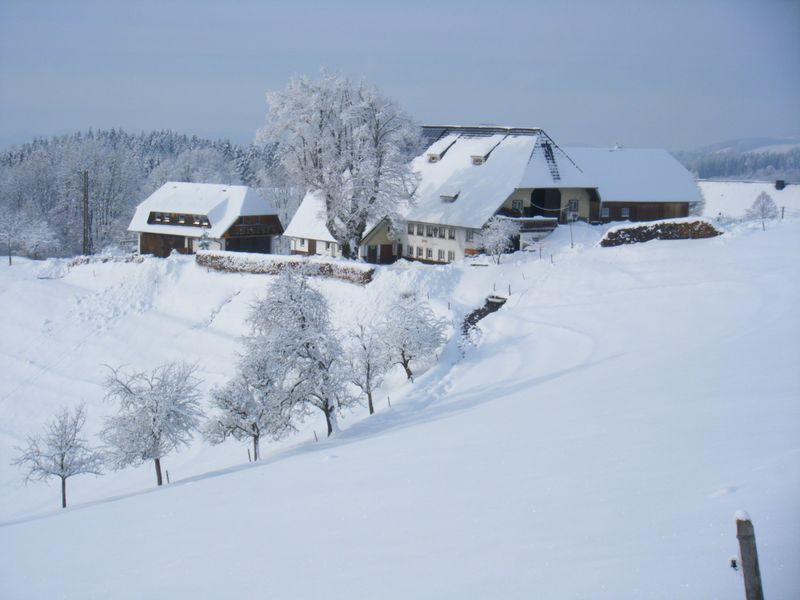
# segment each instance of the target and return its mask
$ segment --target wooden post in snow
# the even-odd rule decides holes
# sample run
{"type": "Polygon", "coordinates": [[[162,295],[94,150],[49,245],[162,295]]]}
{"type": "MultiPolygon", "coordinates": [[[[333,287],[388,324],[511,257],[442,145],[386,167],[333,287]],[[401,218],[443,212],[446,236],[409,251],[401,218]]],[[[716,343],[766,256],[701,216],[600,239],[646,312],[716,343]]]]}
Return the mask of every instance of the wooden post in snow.
{"type": "Polygon", "coordinates": [[[169,470],[165,470],[166,477],[167,483],[168,484],[170,484],[169,470]]]}
{"type": "Polygon", "coordinates": [[[738,512],[736,515],[737,537],[740,547],[741,567],[745,586],[746,600],[764,600],[763,592],[755,539],[754,528],[751,521],[746,513],[738,512]]]}

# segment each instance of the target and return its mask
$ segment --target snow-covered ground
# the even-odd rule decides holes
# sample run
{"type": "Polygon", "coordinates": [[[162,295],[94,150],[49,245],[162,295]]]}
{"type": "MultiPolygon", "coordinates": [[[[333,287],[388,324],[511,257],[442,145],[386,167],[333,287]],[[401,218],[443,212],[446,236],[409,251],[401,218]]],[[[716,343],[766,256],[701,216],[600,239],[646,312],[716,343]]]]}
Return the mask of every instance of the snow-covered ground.
{"type": "Polygon", "coordinates": [[[373,283],[363,287],[337,281],[319,281],[342,329],[404,290],[416,290],[458,329],[458,321],[493,291],[512,294],[506,306],[481,322],[479,340],[462,355],[455,337],[441,353],[439,362],[410,385],[396,372],[387,383],[372,418],[362,409],[349,414],[338,437],[314,443],[313,429],[324,431],[321,417],[286,442],[264,446],[265,461],[248,465],[245,446],[232,441],[215,447],[200,442],[163,460],[173,483],[158,489],[150,466],[69,480],[69,509],[60,510],[58,485],[21,484],[19,471],[7,464],[26,433],[35,433],[59,406],[87,402],[91,435],[112,408],[103,401],[104,364],[149,368],[171,359],[197,360],[207,389],[231,376],[249,304],[274,278],[204,271],[186,258],[77,266],[58,279],[38,279],[42,264],[22,260],[0,270],[0,597],[11,598],[567,598],[743,598],[742,577],[727,566],[738,550],[733,517],[738,508],[747,510],[755,523],[766,596],[792,599],[800,588],[800,374],[800,266],[800,222],[790,219],[767,227],[738,225],[719,238],[599,248],[600,227],[574,226],[575,249],[564,226],[544,242],[543,253],[518,253],[497,266],[399,264],[379,270],[373,283]]]}
{"type": "Polygon", "coordinates": [[[784,207],[785,216],[794,217],[800,217],[800,184],[790,184],[781,190],[777,190],[774,182],[715,181],[699,180],[698,185],[705,199],[704,216],[711,218],[721,215],[726,218],[742,218],[761,192],[767,193],[773,200],[779,208],[784,207]]]}

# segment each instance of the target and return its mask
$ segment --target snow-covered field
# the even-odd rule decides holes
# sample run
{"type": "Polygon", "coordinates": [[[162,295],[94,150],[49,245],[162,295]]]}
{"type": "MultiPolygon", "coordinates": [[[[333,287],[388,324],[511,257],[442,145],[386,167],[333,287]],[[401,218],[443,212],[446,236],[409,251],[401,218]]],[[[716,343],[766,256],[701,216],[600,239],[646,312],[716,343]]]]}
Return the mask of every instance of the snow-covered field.
{"type": "Polygon", "coordinates": [[[404,290],[420,291],[454,325],[493,291],[512,294],[506,306],[480,323],[480,340],[461,354],[456,335],[440,354],[439,362],[411,385],[397,372],[388,380],[372,417],[363,408],[347,415],[336,438],[313,442],[325,425],[320,417],[287,441],[263,447],[266,461],[248,465],[245,446],[232,441],[216,447],[200,442],[163,460],[173,483],[156,489],[151,466],[69,480],[70,509],[60,510],[58,485],[20,484],[20,472],[8,464],[25,434],[37,432],[59,406],[87,402],[91,435],[113,408],[103,402],[104,365],[150,368],[171,359],[197,360],[207,389],[231,376],[248,306],[274,278],[204,271],[187,258],[78,266],[57,279],[38,279],[36,274],[59,271],[26,260],[0,270],[0,598],[742,598],[742,577],[727,566],[738,550],[733,515],[747,509],[755,524],[766,597],[794,599],[800,586],[800,373],[800,266],[800,222],[789,219],[767,226],[737,225],[718,238],[598,248],[599,228],[575,226],[575,249],[564,226],[544,242],[543,253],[514,254],[498,266],[426,266],[401,263],[381,270],[365,288],[338,281],[318,281],[342,329],[404,290]]]}
{"type": "Polygon", "coordinates": [[[766,193],[771,197],[779,209],[783,208],[786,217],[800,217],[800,184],[789,184],[781,190],[776,189],[774,182],[711,181],[701,180],[697,182],[705,200],[704,215],[709,218],[714,218],[720,215],[726,218],[738,219],[743,217],[760,193],[766,193]]]}

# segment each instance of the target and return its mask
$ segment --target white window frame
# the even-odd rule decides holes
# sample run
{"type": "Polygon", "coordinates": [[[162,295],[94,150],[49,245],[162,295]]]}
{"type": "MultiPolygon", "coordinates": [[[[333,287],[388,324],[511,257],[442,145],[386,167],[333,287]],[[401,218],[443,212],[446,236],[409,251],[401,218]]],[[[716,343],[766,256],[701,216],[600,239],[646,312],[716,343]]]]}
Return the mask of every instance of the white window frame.
{"type": "Polygon", "coordinates": [[[609,218],[610,216],[610,211],[609,207],[603,207],[601,208],[601,212],[600,214],[601,218],[609,218]]]}
{"type": "Polygon", "coordinates": [[[474,242],[474,230],[470,229],[466,229],[466,242],[474,242]]]}
{"type": "Polygon", "coordinates": [[[455,259],[455,252],[451,250],[447,252],[447,262],[453,262],[455,259]]]}
{"type": "Polygon", "coordinates": [[[428,247],[430,248],[426,248],[426,253],[425,258],[428,260],[432,260],[433,258],[433,252],[432,248],[428,247]]]}
{"type": "Polygon", "coordinates": [[[622,219],[629,219],[630,217],[630,207],[621,207],[620,214],[622,219]]]}

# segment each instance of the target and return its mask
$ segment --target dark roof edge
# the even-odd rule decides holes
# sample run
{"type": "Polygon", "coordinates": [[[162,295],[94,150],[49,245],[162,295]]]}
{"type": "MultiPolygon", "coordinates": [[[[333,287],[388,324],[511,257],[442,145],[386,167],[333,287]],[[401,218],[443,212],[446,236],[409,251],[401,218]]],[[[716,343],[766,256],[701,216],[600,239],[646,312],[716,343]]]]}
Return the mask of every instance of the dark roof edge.
{"type": "Polygon", "coordinates": [[[422,129],[429,129],[453,131],[464,133],[477,133],[490,134],[494,133],[512,135],[536,135],[542,132],[542,129],[538,127],[513,127],[489,125],[466,126],[460,125],[422,125],[422,129]]]}

